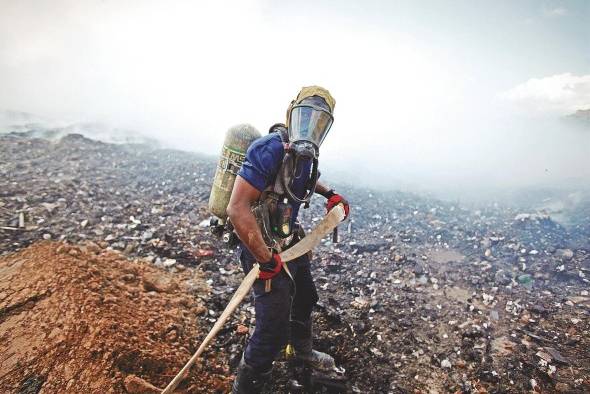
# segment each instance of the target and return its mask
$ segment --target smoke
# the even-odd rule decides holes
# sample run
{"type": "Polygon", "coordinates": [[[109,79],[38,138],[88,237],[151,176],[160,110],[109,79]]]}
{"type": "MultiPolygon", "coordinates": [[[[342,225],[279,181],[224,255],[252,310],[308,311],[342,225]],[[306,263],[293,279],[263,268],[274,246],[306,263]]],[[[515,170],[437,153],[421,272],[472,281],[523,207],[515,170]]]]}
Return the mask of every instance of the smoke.
{"type": "Polygon", "coordinates": [[[377,144],[371,149],[351,149],[353,157],[349,165],[341,168],[340,177],[347,180],[346,173],[359,175],[353,179],[383,188],[413,190],[432,192],[444,197],[468,199],[492,200],[518,190],[553,187],[567,189],[587,189],[590,179],[590,130],[581,129],[560,119],[546,118],[531,119],[527,117],[512,116],[482,117],[461,123],[447,123],[423,133],[432,133],[428,140],[410,135],[394,144],[377,144]],[[371,157],[366,157],[368,151],[371,157]]]}
{"type": "MultiPolygon", "coordinates": [[[[542,18],[544,9],[486,10],[494,18],[518,17],[499,34],[496,25],[472,24],[478,8],[465,3],[450,11],[435,4],[368,2],[364,7],[344,1],[339,7],[324,3],[273,4],[262,1],[222,2],[196,2],[62,1],[0,2],[0,110],[25,111],[34,121],[5,115],[4,130],[11,130],[13,124],[40,123],[83,131],[91,124],[96,136],[133,130],[173,148],[217,154],[226,130],[234,124],[248,122],[264,133],[271,124],[284,120],[286,107],[302,85],[319,84],[328,88],[336,98],[335,124],[323,147],[320,159],[323,178],[394,189],[429,191],[451,196],[475,195],[484,198],[499,190],[544,186],[580,187],[590,180],[590,133],[559,120],[571,110],[590,108],[588,75],[577,75],[573,56],[551,56],[565,61],[540,68],[542,51],[517,42],[512,49],[503,35],[539,40],[549,26],[523,23],[530,12],[557,29],[577,14],[575,10],[559,11],[559,18],[542,18]],[[528,73],[534,68],[537,79],[528,73]]],[[[562,42],[543,41],[549,47],[565,48],[562,42]]]]}

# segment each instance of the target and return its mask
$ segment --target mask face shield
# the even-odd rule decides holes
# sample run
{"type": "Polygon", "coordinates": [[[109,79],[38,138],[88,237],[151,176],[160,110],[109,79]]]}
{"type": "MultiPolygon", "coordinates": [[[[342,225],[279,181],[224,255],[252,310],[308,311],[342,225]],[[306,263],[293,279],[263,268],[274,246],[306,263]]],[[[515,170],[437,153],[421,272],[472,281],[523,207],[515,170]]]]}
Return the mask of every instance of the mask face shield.
{"type": "Polygon", "coordinates": [[[290,141],[296,144],[305,141],[314,145],[318,150],[329,131],[333,121],[333,115],[327,110],[318,106],[310,104],[298,104],[292,108],[290,113],[288,129],[290,141]]]}

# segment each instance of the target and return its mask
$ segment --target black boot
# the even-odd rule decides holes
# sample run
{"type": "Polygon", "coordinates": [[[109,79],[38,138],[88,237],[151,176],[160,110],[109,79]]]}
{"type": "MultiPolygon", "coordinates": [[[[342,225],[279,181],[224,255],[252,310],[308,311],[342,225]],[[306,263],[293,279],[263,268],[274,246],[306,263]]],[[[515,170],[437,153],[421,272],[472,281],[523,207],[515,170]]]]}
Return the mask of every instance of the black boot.
{"type": "Polygon", "coordinates": [[[259,394],[264,392],[266,384],[269,382],[272,370],[262,373],[257,372],[245,362],[244,357],[242,357],[238,367],[238,371],[232,387],[232,394],[259,394]]]}
{"type": "Polygon", "coordinates": [[[336,365],[333,357],[328,354],[312,349],[312,341],[310,337],[307,341],[294,341],[295,357],[300,360],[301,360],[308,366],[316,370],[326,372],[336,370],[336,365]]]}
{"type": "Polygon", "coordinates": [[[333,357],[325,353],[313,349],[312,344],[313,346],[311,321],[301,324],[295,325],[299,322],[292,321],[292,333],[297,335],[291,341],[294,349],[296,358],[305,362],[306,365],[316,370],[323,371],[331,371],[335,369],[336,365],[333,357]]]}

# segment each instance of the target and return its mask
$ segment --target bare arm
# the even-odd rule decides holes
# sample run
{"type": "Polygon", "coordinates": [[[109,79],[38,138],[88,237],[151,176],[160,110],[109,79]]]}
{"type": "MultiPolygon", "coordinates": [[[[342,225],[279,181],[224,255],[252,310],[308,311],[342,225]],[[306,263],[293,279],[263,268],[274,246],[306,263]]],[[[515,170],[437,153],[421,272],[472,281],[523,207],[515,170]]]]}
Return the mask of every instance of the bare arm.
{"type": "Polygon", "coordinates": [[[259,227],[251,210],[252,204],[257,201],[261,193],[238,174],[235,181],[231,197],[227,208],[227,212],[238,236],[254,257],[259,262],[267,262],[272,258],[272,254],[268,249],[264,241],[259,227]]]}
{"type": "Polygon", "coordinates": [[[326,185],[318,181],[316,184],[315,193],[319,194],[323,196],[326,196],[326,192],[327,194],[331,189],[326,185]]]}

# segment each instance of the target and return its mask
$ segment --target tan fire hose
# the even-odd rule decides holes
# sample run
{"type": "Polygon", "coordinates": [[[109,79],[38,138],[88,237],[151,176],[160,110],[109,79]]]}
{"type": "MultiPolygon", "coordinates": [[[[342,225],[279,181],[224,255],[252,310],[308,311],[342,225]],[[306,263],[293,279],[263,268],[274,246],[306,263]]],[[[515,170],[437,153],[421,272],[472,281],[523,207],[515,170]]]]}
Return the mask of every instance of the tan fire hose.
{"type": "MultiPolygon", "coordinates": [[[[178,385],[184,378],[197,359],[217,334],[229,317],[247,294],[258,276],[259,272],[258,264],[254,264],[254,266],[246,276],[236,291],[223,312],[217,320],[214,325],[201,344],[198,349],[186,364],[162,392],[161,394],[171,394],[178,385]]],[[[281,253],[280,256],[283,262],[287,262],[296,259],[314,248],[320,243],[321,239],[332,231],[345,217],[345,213],[343,205],[339,204],[331,210],[322,220],[312,232],[292,247],[281,253]]]]}

